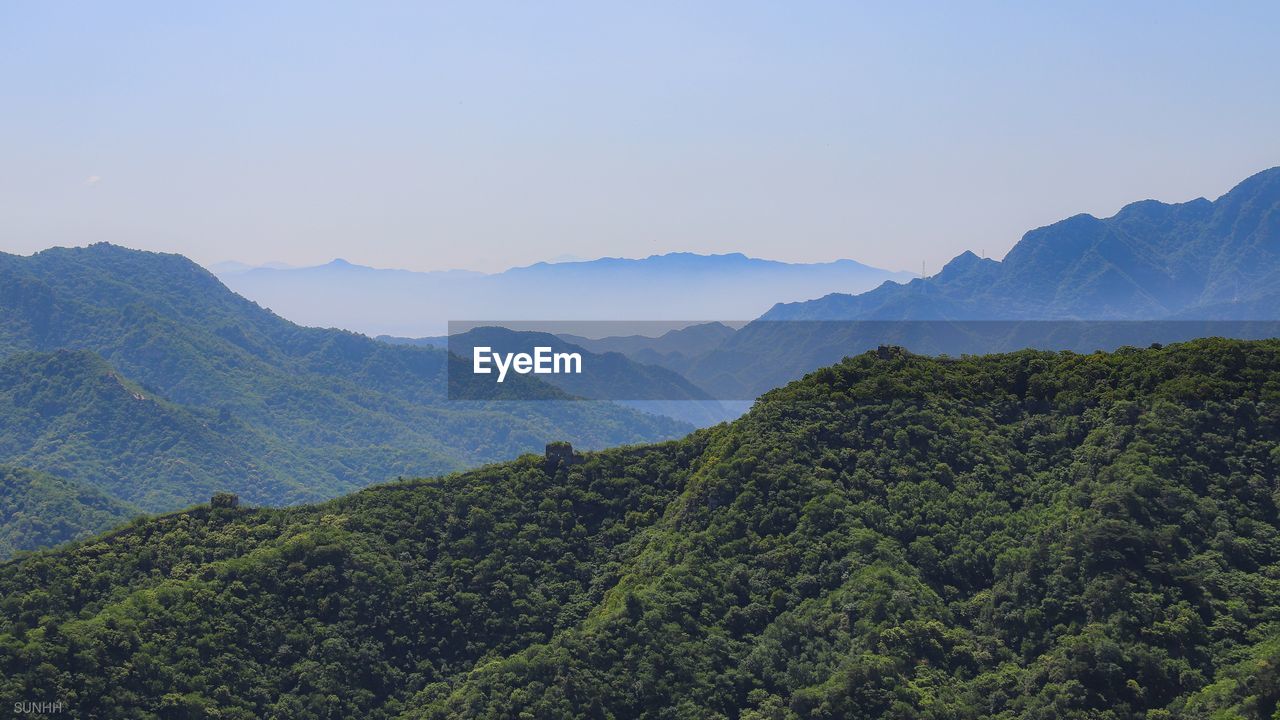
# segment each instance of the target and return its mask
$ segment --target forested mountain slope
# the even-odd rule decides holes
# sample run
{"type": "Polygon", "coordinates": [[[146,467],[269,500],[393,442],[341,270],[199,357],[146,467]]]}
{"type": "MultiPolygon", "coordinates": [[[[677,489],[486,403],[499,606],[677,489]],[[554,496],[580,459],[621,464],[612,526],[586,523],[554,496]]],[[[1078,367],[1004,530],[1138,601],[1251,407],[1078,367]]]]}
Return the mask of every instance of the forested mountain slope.
{"type": "Polygon", "coordinates": [[[105,493],[82,484],[24,468],[0,466],[0,560],[7,559],[17,552],[47,547],[97,534],[122,523],[140,512],[135,508],[116,500],[105,493]]]}
{"type": "Polygon", "coordinates": [[[293,455],[288,447],[263,435],[228,413],[190,409],[167,402],[126,379],[95,354],[83,350],[46,353],[21,352],[0,360],[0,462],[34,468],[97,490],[111,497],[151,512],[171,510],[206,501],[216,491],[234,489],[254,503],[317,501],[341,492],[342,487],[322,483],[324,465],[314,457],[293,455]],[[297,476],[282,471],[283,467],[297,468],[297,476]]]}
{"type": "MultiPolygon", "coordinates": [[[[609,405],[571,402],[504,403],[453,403],[446,400],[447,353],[436,349],[390,346],[353,333],[297,326],[228,291],[215,277],[185,258],[99,244],[84,248],[55,248],[26,257],[0,254],[0,357],[22,351],[87,350],[99,355],[117,372],[153,396],[200,416],[212,413],[220,422],[246,428],[260,439],[245,446],[265,472],[311,489],[302,496],[285,487],[254,500],[277,502],[332,495],[400,475],[433,474],[518,455],[559,436],[591,448],[674,437],[689,431],[689,425],[609,405]]],[[[221,472],[192,456],[202,476],[221,472]]],[[[251,485],[222,488],[254,496],[251,485]]]]}
{"type": "Polygon", "coordinates": [[[456,476],[382,486],[317,506],[278,510],[202,508],[140,522],[108,536],[0,565],[0,702],[55,697],[89,717],[219,717],[1070,718],[1271,717],[1280,694],[1280,510],[1280,342],[1209,340],[1161,348],[1081,355],[1030,351],[960,359],[932,359],[887,349],[854,357],[766,395],[740,420],[669,443],[560,459],[532,456],[456,476]]]}

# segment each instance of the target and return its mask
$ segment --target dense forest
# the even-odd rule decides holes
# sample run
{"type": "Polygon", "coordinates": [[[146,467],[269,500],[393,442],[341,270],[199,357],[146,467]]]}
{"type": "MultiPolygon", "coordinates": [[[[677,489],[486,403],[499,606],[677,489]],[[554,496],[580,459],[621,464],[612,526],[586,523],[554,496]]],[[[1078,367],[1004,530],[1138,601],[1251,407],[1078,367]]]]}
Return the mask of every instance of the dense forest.
{"type": "Polygon", "coordinates": [[[6,559],[18,552],[48,547],[97,534],[141,513],[138,509],[85,485],[25,468],[0,466],[0,559],[6,559]]]}
{"type": "Polygon", "coordinates": [[[963,358],[928,358],[889,348],[853,357],[763,396],[744,418],[672,442],[572,455],[563,448],[466,473],[383,485],[318,505],[281,509],[242,508],[227,500],[130,524],[107,535],[0,564],[0,701],[62,701],[78,716],[110,718],[1046,718],[1271,718],[1280,693],[1280,341],[1208,341],[1086,355],[1031,351],[963,358]]]}
{"type": "Polygon", "coordinates": [[[255,503],[280,503],[322,500],[341,491],[332,485],[304,479],[322,475],[323,462],[258,431],[229,413],[180,406],[164,400],[124,377],[92,352],[62,350],[49,353],[16,353],[0,360],[0,458],[15,465],[30,467],[102,492],[109,496],[151,512],[171,510],[192,505],[220,490],[235,489],[255,503]],[[311,473],[288,474],[284,467],[310,468],[311,473]]]}

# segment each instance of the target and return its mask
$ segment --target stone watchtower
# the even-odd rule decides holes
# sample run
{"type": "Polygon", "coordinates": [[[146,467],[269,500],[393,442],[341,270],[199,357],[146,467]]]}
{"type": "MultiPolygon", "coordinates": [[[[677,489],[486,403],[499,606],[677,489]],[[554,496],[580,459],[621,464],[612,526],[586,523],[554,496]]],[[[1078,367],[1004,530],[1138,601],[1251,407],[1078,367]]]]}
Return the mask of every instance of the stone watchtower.
{"type": "Polygon", "coordinates": [[[570,465],[582,462],[582,456],[574,452],[571,443],[564,441],[556,441],[547,444],[545,448],[544,466],[549,473],[562,465],[570,465]]]}

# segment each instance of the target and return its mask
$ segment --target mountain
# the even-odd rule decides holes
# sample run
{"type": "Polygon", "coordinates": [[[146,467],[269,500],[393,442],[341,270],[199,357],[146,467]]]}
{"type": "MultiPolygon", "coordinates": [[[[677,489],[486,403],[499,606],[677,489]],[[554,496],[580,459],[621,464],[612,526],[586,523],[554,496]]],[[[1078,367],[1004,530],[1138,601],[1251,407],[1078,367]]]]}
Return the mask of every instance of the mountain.
{"type": "Polygon", "coordinates": [[[622,354],[638,362],[680,371],[687,368],[691,360],[714,350],[734,336],[735,329],[721,322],[708,322],[666,331],[654,337],[639,334],[596,338],[590,338],[567,334],[559,335],[566,340],[595,352],[614,352],[622,354]]]}
{"type": "Polygon", "coordinates": [[[234,261],[224,261],[209,265],[207,269],[216,275],[242,273],[258,268],[275,269],[290,269],[296,266],[285,263],[277,262],[271,262],[260,265],[252,265],[245,263],[234,261]]]}
{"type": "MultiPolygon", "coordinates": [[[[0,356],[71,349],[89,351],[107,363],[99,368],[86,356],[62,357],[65,367],[55,368],[46,355],[24,355],[7,365],[17,386],[39,387],[45,376],[85,394],[91,405],[41,406],[30,391],[11,395],[12,411],[40,419],[47,435],[32,435],[9,453],[25,465],[73,473],[77,457],[89,464],[107,462],[120,473],[102,476],[100,487],[158,509],[213,487],[243,494],[254,502],[287,502],[329,496],[401,475],[434,474],[518,455],[559,436],[589,448],[674,437],[689,431],[686,424],[598,402],[454,402],[447,399],[448,354],[442,350],[387,345],[353,333],[297,326],[231,292],[209,273],[185,258],[99,244],[83,248],[56,248],[25,257],[0,254],[0,356]],[[131,458],[116,456],[130,436],[113,437],[84,420],[99,411],[134,430],[139,444],[153,431],[178,443],[158,455],[134,445],[131,458]],[[113,389],[110,375],[145,398],[133,404],[113,389]],[[172,487],[154,492],[144,483],[169,476],[172,487]],[[59,456],[58,442],[76,442],[76,451],[59,456]]],[[[533,378],[521,378],[517,384],[538,385],[533,378]]]]}
{"type": "Polygon", "coordinates": [[[738,330],[713,323],[691,326],[662,339],[640,335],[598,339],[557,331],[567,340],[593,351],[618,351],[633,360],[674,370],[724,404],[748,400],[815,369],[884,344],[902,345],[915,352],[953,355],[1010,351],[1025,347],[1086,352],[1218,336],[1245,338],[1280,337],[1280,167],[1252,176],[1213,203],[1204,199],[1171,205],[1149,200],[1131,204],[1106,220],[1080,215],[1030,232],[999,262],[963,252],[935,276],[906,283],[887,282],[863,294],[834,293],[816,300],[779,304],[738,330]],[[697,340],[677,349],[681,332],[697,340]]]}
{"type": "Polygon", "coordinates": [[[952,260],[935,276],[902,284],[888,283],[863,294],[838,293],[805,302],[779,303],[762,317],[768,320],[974,320],[1001,319],[1064,320],[1135,320],[1168,319],[1276,320],[1275,300],[1280,297],[1280,168],[1273,168],[1248,178],[1214,202],[1203,199],[1173,205],[1150,200],[1129,204],[1113,217],[1102,219],[1082,214],[1027,233],[999,263],[967,252],[952,260]]]}
{"type": "Polygon", "coordinates": [[[1207,340],[1160,348],[1080,355],[1034,351],[956,359],[928,358],[888,347],[849,359],[765,395],[746,416],[675,442],[579,454],[560,444],[510,462],[441,478],[389,484],[315,506],[240,510],[230,501],[143,521],[97,539],[0,565],[0,703],[54,697],[90,717],[651,718],[1271,718],[1280,701],[1280,638],[1274,620],[1280,592],[1280,341],[1207,340]]]}
{"type": "Polygon", "coordinates": [[[232,415],[212,410],[190,409],[170,403],[121,376],[100,357],[86,350],[46,353],[18,353],[0,360],[0,462],[43,471],[88,487],[136,507],[153,512],[176,509],[207,500],[217,490],[234,489],[252,503],[292,503],[318,500],[338,494],[345,488],[337,483],[324,484],[324,463],[270,438],[232,415]]]}
{"type": "Polygon", "coordinates": [[[404,345],[420,347],[433,347],[441,349],[447,349],[448,345],[448,335],[411,338],[383,334],[374,338],[380,342],[396,345],[404,345]]]}
{"type": "Polygon", "coordinates": [[[24,468],[0,466],[0,560],[8,559],[17,552],[49,547],[98,534],[141,513],[138,509],[114,499],[105,493],[81,484],[24,468]]]}
{"type": "Polygon", "coordinates": [[[781,303],[702,354],[667,365],[719,399],[750,398],[822,366],[884,344],[902,345],[915,352],[952,355],[1003,352],[1028,347],[1086,352],[1218,336],[1245,338],[1280,337],[1280,167],[1252,176],[1214,202],[1203,199],[1171,205],[1149,200],[1128,205],[1112,218],[1100,219],[1082,214],[1030,232],[999,262],[966,252],[953,259],[937,275],[903,284],[889,282],[862,294],[833,294],[805,302],[781,303]]]}
{"type": "Polygon", "coordinates": [[[757,320],[743,327],[719,346],[687,362],[679,371],[723,403],[736,399],[747,400],[847,356],[868,351],[887,344],[903,347],[913,352],[937,356],[957,356],[1015,351],[1019,349],[1066,350],[1082,353],[1181,342],[1206,337],[1245,339],[1280,338],[1280,321],[1215,321],[1211,320],[1125,321],[1035,321],[1013,320],[952,321],[948,320],[790,321],[757,320]]]}
{"type": "Polygon", "coordinates": [[[341,327],[374,335],[413,337],[444,335],[450,320],[636,320],[753,319],[780,300],[801,300],[836,291],[858,291],[872,288],[888,280],[905,280],[910,275],[882,270],[846,259],[827,263],[797,264],[751,258],[741,254],[707,255],[672,253],[640,259],[610,258],[578,262],[540,263],[489,275],[467,271],[419,272],[361,267],[342,260],[312,268],[227,270],[218,275],[230,288],[302,324],[341,327]]]}

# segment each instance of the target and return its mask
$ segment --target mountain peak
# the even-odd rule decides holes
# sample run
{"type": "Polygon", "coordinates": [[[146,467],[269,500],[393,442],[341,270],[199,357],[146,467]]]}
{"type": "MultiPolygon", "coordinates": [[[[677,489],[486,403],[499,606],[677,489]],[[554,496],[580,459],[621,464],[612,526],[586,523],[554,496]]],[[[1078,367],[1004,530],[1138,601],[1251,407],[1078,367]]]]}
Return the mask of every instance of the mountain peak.
{"type": "Polygon", "coordinates": [[[945,264],[942,270],[945,272],[949,269],[961,269],[973,266],[982,262],[982,258],[970,250],[966,250],[945,264]]]}
{"type": "Polygon", "coordinates": [[[1259,172],[1243,180],[1221,197],[1217,202],[1230,201],[1246,197],[1259,197],[1280,199],[1280,165],[1259,172]]]}
{"type": "MultiPolygon", "coordinates": [[[[1037,319],[1157,319],[1184,315],[1199,308],[1224,319],[1254,305],[1233,305],[1240,300],[1258,300],[1275,296],[1280,263],[1273,249],[1280,238],[1274,219],[1280,206],[1280,166],[1249,177],[1215,201],[1201,199],[1171,204],[1149,199],[1131,203],[1110,218],[1078,214],[1030,231],[998,262],[982,259],[971,253],[960,254],[929,280],[879,288],[863,295],[826,297],[769,311],[773,318],[863,319],[888,316],[924,320],[938,316],[1037,319]]],[[[1274,310],[1247,319],[1274,318],[1274,310]]]]}
{"type": "Polygon", "coordinates": [[[983,258],[970,250],[966,250],[945,264],[935,277],[944,281],[963,276],[967,276],[984,268],[999,268],[1000,262],[987,258],[983,258]]]}

